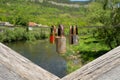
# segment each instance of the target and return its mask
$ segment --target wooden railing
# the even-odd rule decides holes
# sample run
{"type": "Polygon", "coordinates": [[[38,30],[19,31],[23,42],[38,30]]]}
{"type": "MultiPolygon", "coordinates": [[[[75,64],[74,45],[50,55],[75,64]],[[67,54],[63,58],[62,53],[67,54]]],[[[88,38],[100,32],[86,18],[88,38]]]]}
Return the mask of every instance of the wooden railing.
{"type": "Polygon", "coordinates": [[[1,43],[0,44],[0,80],[98,80],[98,77],[102,75],[107,74],[105,73],[110,71],[110,70],[115,68],[116,67],[120,66],[120,46],[114,49],[102,56],[91,62],[74,72],[66,76],[61,79],[58,77],[47,71],[33,63],[29,60],[19,54],[6,46],[1,43]]]}
{"type": "MultiPolygon", "coordinates": [[[[19,54],[6,46],[1,43],[0,44],[0,65],[5,66],[7,70],[8,71],[12,73],[21,76],[19,77],[23,79],[21,80],[58,80],[61,79],[47,71],[33,63],[29,60],[19,54]]],[[[6,75],[3,80],[10,80],[5,78],[9,77],[10,76],[6,75]]],[[[0,79],[1,80],[3,77],[4,76],[0,76],[0,79]]],[[[14,77],[15,79],[13,80],[17,80],[15,75],[14,77]]],[[[0,75],[4,73],[2,73],[0,72],[0,75]]],[[[4,68],[2,67],[0,67],[0,68],[4,68]]]]}

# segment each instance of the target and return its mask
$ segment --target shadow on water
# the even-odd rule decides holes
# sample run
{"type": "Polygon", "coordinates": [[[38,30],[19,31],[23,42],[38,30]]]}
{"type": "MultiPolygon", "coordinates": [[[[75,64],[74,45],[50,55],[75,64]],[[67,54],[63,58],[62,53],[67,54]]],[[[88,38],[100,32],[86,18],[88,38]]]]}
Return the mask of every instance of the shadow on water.
{"type": "Polygon", "coordinates": [[[31,61],[45,69],[61,78],[65,76],[66,74],[66,61],[56,52],[56,48],[55,45],[49,44],[49,42],[47,41],[38,41],[34,42],[17,42],[5,44],[22,55],[31,60],[31,61]]]}

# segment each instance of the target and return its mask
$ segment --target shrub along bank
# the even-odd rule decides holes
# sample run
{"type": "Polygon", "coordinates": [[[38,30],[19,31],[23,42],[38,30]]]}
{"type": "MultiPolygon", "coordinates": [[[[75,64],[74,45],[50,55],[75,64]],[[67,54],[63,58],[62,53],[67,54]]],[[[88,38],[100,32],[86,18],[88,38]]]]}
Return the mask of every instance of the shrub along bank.
{"type": "Polygon", "coordinates": [[[26,31],[26,30],[27,29],[23,28],[18,27],[20,28],[17,27],[15,28],[7,28],[3,30],[5,31],[1,32],[0,33],[0,42],[7,42],[20,41],[31,41],[35,40],[44,39],[48,37],[46,34],[43,34],[39,31],[33,31],[35,30],[30,31],[26,31]]]}
{"type": "Polygon", "coordinates": [[[90,30],[84,29],[86,28],[82,29],[80,27],[79,32],[79,43],[77,45],[73,45],[67,44],[67,52],[64,54],[61,55],[66,59],[67,63],[67,73],[70,73],[78,69],[89,62],[90,62],[95,59],[106,53],[106,52],[110,50],[110,49],[107,45],[106,46],[102,40],[99,40],[96,36],[98,35],[93,35],[93,31],[92,29],[90,30]]]}

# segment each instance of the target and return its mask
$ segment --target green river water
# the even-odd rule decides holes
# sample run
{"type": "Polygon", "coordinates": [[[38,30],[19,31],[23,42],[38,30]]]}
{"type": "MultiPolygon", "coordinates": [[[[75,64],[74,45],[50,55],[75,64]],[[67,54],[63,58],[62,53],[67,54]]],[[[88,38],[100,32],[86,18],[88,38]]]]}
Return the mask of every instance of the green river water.
{"type": "Polygon", "coordinates": [[[55,44],[50,44],[48,40],[40,40],[42,41],[25,42],[21,42],[7,43],[6,45],[13,49],[14,50],[30,60],[36,64],[52,73],[59,77],[62,77],[66,75],[66,61],[56,52],[56,48],[55,44]]]}

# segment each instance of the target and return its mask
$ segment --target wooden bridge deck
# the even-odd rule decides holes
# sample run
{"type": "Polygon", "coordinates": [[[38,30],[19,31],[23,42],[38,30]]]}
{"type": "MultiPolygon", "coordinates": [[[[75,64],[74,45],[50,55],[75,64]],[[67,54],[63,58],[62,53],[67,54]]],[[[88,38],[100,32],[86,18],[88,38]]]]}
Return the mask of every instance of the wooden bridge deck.
{"type": "Polygon", "coordinates": [[[6,46],[1,43],[0,44],[0,80],[120,80],[120,50],[120,46],[114,49],[102,56],[91,62],[74,72],[66,76],[61,79],[58,77],[45,70],[33,63],[29,60],[19,54],[6,46]]]}

